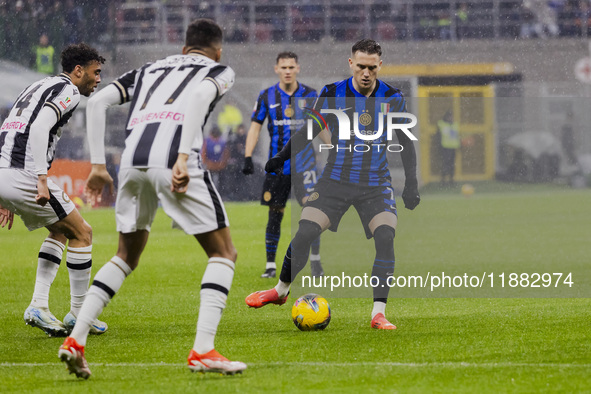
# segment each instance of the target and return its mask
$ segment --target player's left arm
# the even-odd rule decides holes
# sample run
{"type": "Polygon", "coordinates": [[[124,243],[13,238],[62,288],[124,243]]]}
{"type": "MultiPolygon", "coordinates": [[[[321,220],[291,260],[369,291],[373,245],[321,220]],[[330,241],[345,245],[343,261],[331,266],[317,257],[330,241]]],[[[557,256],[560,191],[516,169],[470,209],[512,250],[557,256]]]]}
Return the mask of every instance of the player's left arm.
{"type": "Polygon", "coordinates": [[[37,189],[38,193],[35,198],[36,203],[41,206],[45,206],[50,198],[47,182],[48,158],[48,149],[51,130],[56,127],[61,127],[67,122],[71,115],[71,112],[75,110],[80,100],[80,95],[76,86],[65,84],[58,84],[48,96],[37,116],[30,127],[31,150],[35,167],[35,171],[38,176],[37,189]]]}
{"type": "Polygon", "coordinates": [[[8,229],[9,231],[12,227],[14,218],[14,213],[6,208],[5,208],[0,205],[0,225],[3,229],[6,225],[8,225],[8,229]]]}
{"type": "Polygon", "coordinates": [[[107,109],[112,105],[121,104],[121,98],[119,89],[113,84],[110,84],[93,95],[88,101],[86,110],[87,118],[87,134],[92,166],[91,171],[87,179],[85,189],[85,194],[92,206],[96,201],[100,202],[104,185],[108,185],[110,193],[113,193],[113,180],[106,168],[105,145],[106,113],[107,109]]]}
{"type": "Polygon", "coordinates": [[[38,177],[37,188],[38,193],[35,198],[36,203],[42,206],[46,205],[50,198],[47,182],[48,161],[47,160],[48,147],[51,128],[58,122],[58,118],[54,109],[47,106],[44,106],[30,127],[31,150],[35,166],[35,171],[38,177]]]}
{"type": "MultiPolygon", "coordinates": [[[[402,194],[402,198],[407,209],[413,210],[420,202],[420,196],[418,190],[418,185],[416,169],[416,153],[413,141],[402,131],[396,128],[395,132],[399,142],[402,147],[401,156],[405,174],[405,186],[402,194]]],[[[406,112],[406,106],[404,98],[401,96],[399,108],[396,112],[406,112]]]]}

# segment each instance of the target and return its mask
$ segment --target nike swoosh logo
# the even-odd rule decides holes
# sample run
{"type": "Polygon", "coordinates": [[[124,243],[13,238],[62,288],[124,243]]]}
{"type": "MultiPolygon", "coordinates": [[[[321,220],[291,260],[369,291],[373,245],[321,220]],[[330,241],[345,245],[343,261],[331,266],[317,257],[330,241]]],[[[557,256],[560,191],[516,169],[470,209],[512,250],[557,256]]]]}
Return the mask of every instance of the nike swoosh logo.
{"type": "Polygon", "coordinates": [[[277,107],[281,105],[282,104],[272,104],[274,105],[270,105],[271,110],[272,109],[277,107]]]}

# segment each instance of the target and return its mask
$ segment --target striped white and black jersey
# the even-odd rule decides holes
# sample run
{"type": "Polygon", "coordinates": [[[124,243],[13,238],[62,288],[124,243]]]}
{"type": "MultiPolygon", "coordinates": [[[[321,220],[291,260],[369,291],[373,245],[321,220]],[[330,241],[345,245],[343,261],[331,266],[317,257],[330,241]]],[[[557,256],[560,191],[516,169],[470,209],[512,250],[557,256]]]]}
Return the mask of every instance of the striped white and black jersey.
{"type": "Polygon", "coordinates": [[[54,110],[58,120],[55,125],[51,125],[47,147],[47,161],[49,167],[53,161],[56,145],[61,135],[60,127],[66,124],[71,117],[80,100],[80,94],[78,88],[73,84],[68,75],[63,73],[57,76],[47,77],[29,86],[20,94],[0,129],[0,168],[15,168],[35,171],[35,165],[31,148],[30,133],[31,126],[44,106],[54,110]]]}
{"type": "MultiPolygon", "coordinates": [[[[214,101],[202,104],[209,107],[203,120],[201,126],[205,124],[209,115],[218,101],[233,86],[235,73],[230,67],[224,66],[207,57],[200,55],[173,55],[124,74],[112,83],[119,91],[121,104],[131,100],[131,106],[127,122],[125,148],[121,160],[121,168],[133,167],[138,168],[172,168],[177,158],[184,118],[187,113],[195,108],[188,108],[187,95],[195,89],[204,80],[210,80],[217,88],[217,95],[214,101]]],[[[198,132],[191,147],[198,152],[203,144],[203,134],[198,132]]]]}

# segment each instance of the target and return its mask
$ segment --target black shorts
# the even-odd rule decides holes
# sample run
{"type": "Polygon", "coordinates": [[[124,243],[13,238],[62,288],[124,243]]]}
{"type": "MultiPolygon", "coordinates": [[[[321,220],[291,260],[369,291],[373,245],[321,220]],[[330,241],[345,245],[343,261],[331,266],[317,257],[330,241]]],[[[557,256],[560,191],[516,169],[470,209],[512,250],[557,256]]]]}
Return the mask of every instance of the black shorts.
{"type": "Polygon", "coordinates": [[[303,198],[309,196],[313,190],[317,181],[315,169],[301,173],[296,173],[292,175],[279,174],[279,175],[268,173],[266,174],[263,186],[263,193],[261,199],[261,204],[268,206],[276,206],[285,207],[290,195],[291,188],[293,187],[295,198],[301,207],[303,198]]]}
{"type": "Polygon", "coordinates": [[[393,189],[389,182],[383,186],[362,186],[355,184],[341,182],[325,177],[321,178],[306,202],[305,207],[312,207],[320,210],[327,215],[330,221],[330,230],[336,232],[342,216],[346,213],[350,206],[354,206],[357,211],[362,223],[368,239],[372,238],[373,236],[369,228],[370,221],[378,214],[382,212],[391,212],[397,214],[396,206],[393,189]]]}
{"type": "Polygon", "coordinates": [[[263,192],[261,198],[261,205],[285,207],[286,203],[289,198],[291,189],[291,175],[278,174],[266,173],[263,188],[263,192]]]}
{"type": "Polygon", "coordinates": [[[296,173],[292,175],[292,184],[295,197],[300,206],[303,205],[302,202],[305,197],[309,197],[317,183],[317,175],[315,169],[314,169],[300,173],[296,173]]]}

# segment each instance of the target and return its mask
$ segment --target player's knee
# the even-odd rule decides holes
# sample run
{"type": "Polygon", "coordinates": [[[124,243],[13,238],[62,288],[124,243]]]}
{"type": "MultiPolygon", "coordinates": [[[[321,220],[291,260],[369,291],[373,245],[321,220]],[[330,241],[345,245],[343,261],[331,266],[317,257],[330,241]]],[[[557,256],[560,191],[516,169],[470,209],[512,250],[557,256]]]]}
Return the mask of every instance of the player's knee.
{"type": "Polygon", "coordinates": [[[374,240],[376,248],[381,247],[393,247],[393,244],[395,236],[395,229],[390,226],[386,225],[380,225],[374,232],[374,240]]]}
{"type": "Polygon", "coordinates": [[[321,226],[318,223],[304,219],[300,221],[298,230],[294,239],[291,243],[306,243],[311,244],[322,232],[321,226]]]}
{"type": "Polygon", "coordinates": [[[74,238],[81,243],[88,246],[92,244],[92,228],[86,221],[82,221],[82,223],[77,227],[73,238],[74,238]]]}
{"type": "Polygon", "coordinates": [[[226,255],[222,257],[224,257],[233,261],[234,262],[238,261],[237,260],[237,251],[233,245],[231,245],[227,248],[226,255]]]}

